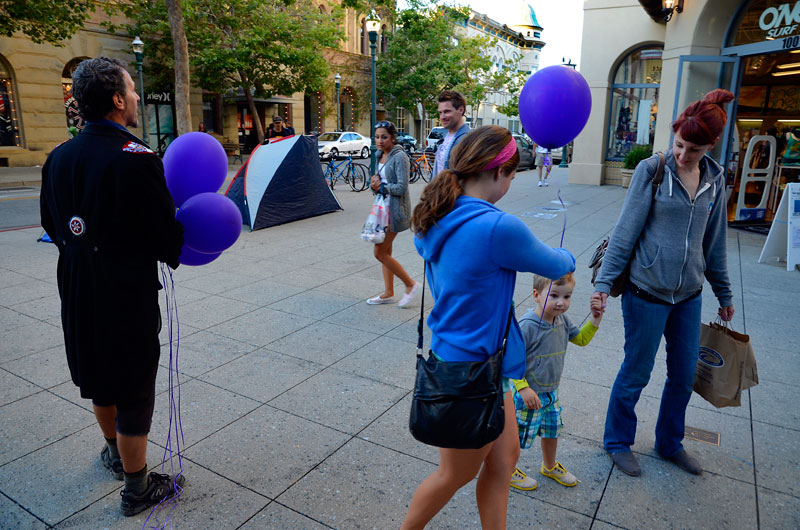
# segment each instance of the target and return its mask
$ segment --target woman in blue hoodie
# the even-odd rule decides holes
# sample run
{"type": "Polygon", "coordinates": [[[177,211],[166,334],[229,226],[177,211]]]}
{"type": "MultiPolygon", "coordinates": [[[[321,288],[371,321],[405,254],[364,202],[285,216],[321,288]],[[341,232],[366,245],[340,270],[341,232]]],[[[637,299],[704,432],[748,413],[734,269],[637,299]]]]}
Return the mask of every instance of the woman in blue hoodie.
{"type": "MultiPolygon", "coordinates": [[[[536,273],[553,279],[574,270],[575,258],[565,249],[553,249],[539,241],[521,220],[493,205],[507,193],[519,162],[515,141],[507,130],[498,126],[484,126],[469,132],[452,151],[449,168],[441,172],[424,190],[411,220],[417,250],[426,261],[426,271],[435,303],[427,322],[432,332],[431,350],[442,361],[484,361],[500,348],[512,302],[517,271],[536,273]]],[[[483,529],[504,529],[510,481],[520,450],[510,384],[504,381],[506,427],[498,439],[479,449],[440,449],[440,465],[417,488],[402,526],[403,530],[422,529],[461,487],[473,479],[480,472],[475,492],[483,529]]],[[[521,378],[525,371],[525,344],[517,322],[512,320],[502,369],[505,378],[521,378]]]]}
{"type": "Polygon", "coordinates": [[[650,377],[662,336],[666,342],[667,379],[664,386],[655,434],[655,448],[660,455],[687,472],[698,475],[702,473],[702,465],[683,449],[686,409],[691,397],[698,355],[701,326],[701,291],[706,278],[719,302],[719,316],[726,321],[732,318],[734,309],[727,267],[726,231],[727,221],[725,181],[723,170],[708,154],[719,139],[727,119],[723,105],[735,97],[728,90],[717,89],[688,106],[672,126],[674,135],[673,146],[665,154],[666,161],[662,181],[653,196],[651,182],[657,170],[658,155],[638,164],[596,281],[594,296],[605,306],[612,283],[630,264],[630,276],[622,300],[625,339],[624,348],[625,357],[611,391],[604,435],[604,447],[620,470],[632,476],[639,476],[642,470],[631,450],[636,434],[637,418],[634,408],[650,377]]]}

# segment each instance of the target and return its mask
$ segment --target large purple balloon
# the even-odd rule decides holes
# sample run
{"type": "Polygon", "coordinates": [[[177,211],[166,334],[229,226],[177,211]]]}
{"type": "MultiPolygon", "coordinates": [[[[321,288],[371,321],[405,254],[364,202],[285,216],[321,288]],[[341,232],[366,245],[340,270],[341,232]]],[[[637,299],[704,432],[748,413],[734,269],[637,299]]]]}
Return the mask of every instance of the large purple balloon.
{"type": "Polygon", "coordinates": [[[225,151],[219,141],[209,134],[198,132],[192,132],[181,135],[168,146],[164,155],[163,161],[167,186],[177,207],[181,207],[186,200],[195,195],[205,192],[216,192],[222,185],[227,175],[228,161],[225,151]]]}
{"type": "Polygon", "coordinates": [[[182,248],[179,260],[181,264],[191,266],[200,266],[211,262],[221,255],[221,252],[208,254],[197,252],[184,244],[182,248]]]}
{"type": "Polygon", "coordinates": [[[582,75],[569,66],[557,65],[544,68],[533,74],[527,81],[521,92],[519,100],[519,116],[526,133],[539,145],[552,149],[564,146],[574,139],[584,127],[588,120],[591,107],[591,94],[588,84],[582,75]]]}
{"type": "Polygon", "coordinates": [[[240,210],[233,201],[222,195],[210,192],[198,194],[188,199],[178,211],[176,218],[184,227],[184,239],[185,245],[196,251],[207,254],[221,252],[235,243],[241,231],[242,225],[242,218],[240,210]]]}

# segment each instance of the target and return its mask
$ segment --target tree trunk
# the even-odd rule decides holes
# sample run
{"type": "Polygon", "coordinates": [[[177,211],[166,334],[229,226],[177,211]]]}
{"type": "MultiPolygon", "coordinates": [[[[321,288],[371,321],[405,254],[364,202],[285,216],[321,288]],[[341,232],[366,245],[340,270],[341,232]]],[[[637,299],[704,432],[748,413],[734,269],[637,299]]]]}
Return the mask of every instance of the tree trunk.
{"type": "Polygon", "coordinates": [[[263,143],[265,138],[264,130],[257,112],[253,96],[251,92],[251,86],[244,72],[240,70],[239,74],[242,81],[242,87],[246,97],[249,109],[253,117],[254,126],[255,126],[258,138],[259,144],[263,143]]]}
{"type": "Polygon", "coordinates": [[[193,131],[190,107],[190,87],[188,45],[184,28],[182,9],[180,0],[166,0],[168,10],[171,33],[174,45],[175,97],[175,102],[177,122],[178,135],[193,131]]]}

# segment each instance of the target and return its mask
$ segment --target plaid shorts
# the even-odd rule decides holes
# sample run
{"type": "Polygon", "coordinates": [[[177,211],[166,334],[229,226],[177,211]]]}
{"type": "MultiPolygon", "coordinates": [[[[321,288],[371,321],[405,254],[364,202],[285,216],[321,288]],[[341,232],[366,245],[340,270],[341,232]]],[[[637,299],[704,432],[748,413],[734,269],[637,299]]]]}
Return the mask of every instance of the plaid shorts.
{"type": "Polygon", "coordinates": [[[527,409],[521,396],[515,389],[514,398],[520,443],[521,448],[525,449],[530,448],[537,435],[543,438],[557,438],[563,426],[561,415],[562,410],[558,397],[558,390],[551,392],[537,393],[542,405],[539,410],[527,409]]]}

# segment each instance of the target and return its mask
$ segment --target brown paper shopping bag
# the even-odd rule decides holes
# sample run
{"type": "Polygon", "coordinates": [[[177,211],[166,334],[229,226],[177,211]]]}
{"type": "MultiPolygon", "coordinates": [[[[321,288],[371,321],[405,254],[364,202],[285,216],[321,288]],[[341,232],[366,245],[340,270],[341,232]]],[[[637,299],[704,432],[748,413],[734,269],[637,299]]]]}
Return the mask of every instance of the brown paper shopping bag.
{"type": "Polygon", "coordinates": [[[758,384],[757,366],[753,349],[748,336],[734,331],[718,321],[708,325],[702,324],[699,353],[693,390],[717,408],[729,406],[741,406],[741,391],[758,384]]]}

